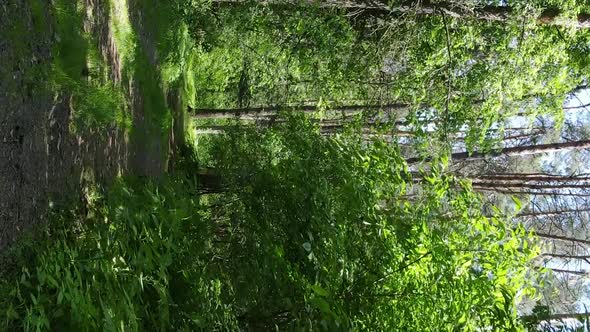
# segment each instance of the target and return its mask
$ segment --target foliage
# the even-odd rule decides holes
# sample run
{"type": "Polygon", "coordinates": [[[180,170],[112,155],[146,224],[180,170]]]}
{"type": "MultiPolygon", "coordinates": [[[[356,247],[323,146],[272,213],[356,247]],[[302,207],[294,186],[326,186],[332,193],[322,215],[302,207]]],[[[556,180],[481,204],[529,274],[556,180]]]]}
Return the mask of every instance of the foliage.
{"type": "Polygon", "coordinates": [[[467,185],[436,173],[425,178],[424,193],[414,205],[402,198],[411,183],[405,164],[394,147],[377,140],[366,147],[356,135],[325,139],[308,120],[296,116],[265,132],[240,127],[213,143],[214,164],[222,177],[225,190],[202,198],[195,195],[199,181],[193,176],[196,165],[189,153],[181,166],[186,171],[159,183],[131,179],[119,181],[103,197],[98,190],[89,195],[87,211],[73,210],[55,211],[53,225],[43,234],[13,252],[21,270],[2,278],[2,288],[11,292],[1,300],[5,327],[31,329],[124,330],[164,329],[251,330],[256,329],[343,330],[455,330],[457,322],[469,331],[485,325],[503,329],[517,328],[514,304],[517,291],[526,291],[525,264],[535,251],[521,230],[511,231],[501,219],[482,217],[478,201],[467,185]]]}
{"type": "Polygon", "coordinates": [[[223,325],[223,329],[231,329],[235,324],[220,297],[220,282],[208,265],[211,259],[210,229],[201,217],[195,185],[190,179],[175,178],[156,183],[130,179],[116,183],[103,197],[97,190],[90,193],[87,214],[77,210],[57,210],[53,212],[53,224],[41,235],[21,244],[14,252],[17,266],[22,267],[17,280],[2,279],[2,286],[12,290],[2,300],[3,317],[1,326],[6,329],[47,330],[126,330],[202,328],[223,325]]]}
{"type": "MultiPolygon", "coordinates": [[[[281,6],[246,4],[220,7],[211,23],[216,27],[204,47],[198,47],[195,63],[196,108],[226,108],[274,105],[295,105],[310,104],[332,109],[343,104],[409,104],[412,111],[406,122],[421,139],[427,135],[426,128],[436,129],[437,141],[418,146],[418,153],[428,154],[428,149],[459,130],[467,130],[466,144],[469,150],[487,151],[496,147],[488,140],[507,117],[514,115],[550,114],[562,119],[561,107],[567,93],[585,81],[587,76],[586,49],[587,31],[539,24],[534,19],[541,9],[555,4],[542,1],[513,4],[513,14],[503,23],[444,15],[413,15],[410,11],[406,17],[393,16],[385,18],[368,15],[352,15],[344,10],[292,5],[281,6]]],[[[386,119],[392,122],[406,116],[405,112],[390,111],[386,119]]],[[[564,13],[581,10],[573,1],[560,7],[564,13]]],[[[467,8],[466,12],[481,4],[475,0],[454,4],[467,8]]],[[[364,111],[368,121],[374,116],[371,111],[364,111]]]]}
{"type": "Polygon", "coordinates": [[[376,69],[378,58],[372,59],[367,49],[370,45],[362,40],[349,21],[342,16],[314,8],[290,8],[263,6],[237,6],[220,10],[216,22],[218,30],[214,38],[198,50],[196,64],[201,69],[196,72],[197,98],[199,107],[227,107],[300,103],[305,100],[316,102],[322,99],[337,102],[366,99],[366,89],[356,83],[357,79],[376,69]]]}
{"type": "Polygon", "coordinates": [[[326,139],[306,120],[292,119],[285,124],[254,134],[238,129],[219,144],[218,168],[225,169],[224,178],[229,180],[230,192],[237,191],[228,208],[238,210],[230,215],[231,238],[237,237],[233,253],[244,253],[235,271],[257,269],[262,273],[244,275],[241,289],[244,308],[252,307],[260,317],[270,317],[277,312],[289,313],[283,326],[333,329],[337,326],[366,330],[454,330],[460,323],[467,331],[488,325],[503,329],[516,329],[516,313],[513,306],[517,290],[525,291],[526,262],[535,256],[536,249],[532,248],[522,230],[511,231],[501,219],[481,216],[478,197],[465,185],[436,173],[427,177],[422,198],[412,204],[401,198],[410,184],[404,165],[395,148],[378,141],[364,147],[359,137],[326,139]],[[269,294],[277,301],[248,303],[248,299],[265,298],[269,294]],[[284,269],[292,281],[279,279],[284,269]]]}
{"type": "MultiPolygon", "coordinates": [[[[321,111],[343,105],[400,103],[413,110],[402,122],[415,136],[417,154],[431,160],[421,168],[408,166],[396,143],[362,135],[363,122],[392,129],[405,114],[376,114],[366,111],[348,124],[340,135],[324,136],[317,125],[325,112],[310,117],[284,112],[273,115],[265,127],[225,120],[226,133],[201,139],[196,149],[187,141],[173,172],[156,179],[125,177],[106,190],[92,188],[81,206],[51,210],[51,224],[6,254],[11,264],[0,276],[0,327],[9,330],[294,330],[441,331],[520,330],[515,304],[521,296],[534,296],[530,261],[538,255],[530,234],[497,216],[483,216],[481,199],[465,182],[447,174],[449,136],[461,129],[467,132],[466,147],[483,151],[496,147],[490,131],[502,132],[501,121],[514,114],[557,114],[566,93],[586,80],[588,32],[534,24],[534,16],[554,1],[513,4],[518,11],[503,24],[441,14],[382,18],[355,16],[344,9],[302,5],[216,4],[209,1],[108,0],[114,42],[121,56],[123,83],[119,86],[105,78],[110,70],[101,58],[94,37],[82,32],[83,6],[76,1],[55,0],[57,40],[49,79],[51,90],[70,97],[75,119],[86,125],[131,125],[124,116],[129,98],[139,112],[131,137],[141,148],[149,149],[154,138],[165,146],[171,129],[188,108],[221,108],[315,104],[321,111]],[[433,144],[443,150],[433,154],[433,144]]],[[[570,0],[563,9],[569,15],[580,9],[570,0]]],[[[471,9],[484,3],[471,0],[461,5],[471,9]]]]}
{"type": "Polygon", "coordinates": [[[536,25],[533,21],[526,21],[526,15],[519,19],[515,18],[501,25],[484,21],[465,22],[463,18],[457,19],[443,16],[431,17],[392,23],[396,30],[393,36],[388,35],[386,41],[391,44],[391,62],[402,68],[391,72],[391,80],[406,88],[402,90],[391,90],[402,98],[411,100],[422,108],[412,115],[412,122],[418,130],[429,124],[434,124],[442,138],[466,126],[469,133],[467,138],[468,148],[475,149],[484,144],[490,128],[514,114],[549,114],[561,116],[563,99],[573,88],[583,82],[586,74],[585,66],[579,62],[583,58],[575,54],[572,41],[584,37],[588,32],[536,25]]]}

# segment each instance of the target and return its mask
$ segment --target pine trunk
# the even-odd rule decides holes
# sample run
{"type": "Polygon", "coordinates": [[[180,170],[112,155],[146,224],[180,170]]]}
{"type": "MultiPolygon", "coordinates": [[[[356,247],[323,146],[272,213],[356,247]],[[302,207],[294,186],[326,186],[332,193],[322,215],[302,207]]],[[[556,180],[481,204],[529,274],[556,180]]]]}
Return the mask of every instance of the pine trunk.
{"type": "MultiPolygon", "coordinates": [[[[298,106],[268,106],[249,108],[219,109],[203,108],[191,110],[193,118],[200,119],[216,119],[239,118],[255,118],[274,116],[281,110],[292,112],[312,113],[317,112],[320,108],[316,105],[302,105],[298,106]]],[[[330,111],[352,114],[358,113],[364,111],[376,111],[380,110],[385,112],[404,111],[409,110],[409,105],[405,103],[393,103],[395,104],[373,105],[348,105],[340,106],[330,109],[330,111]]]]}
{"type": "MultiPolygon", "coordinates": [[[[262,5],[287,8],[304,3],[325,8],[339,9],[358,14],[383,18],[407,14],[422,15],[444,15],[458,19],[474,19],[493,22],[505,22],[518,13],[510,6],[498,6],[490,5],[471,8],[466,6],[461,6],[451,2],[440,2],[432,3],[428,0],[420,1],[407,1],[401,4],[389,6],[386,0],[353,1],[349,0],[326,0],[322,1],[312,0],[297,1],[293,0],[262,0],[255,3],[262,5]]],[[[553,8],[545,8],[536,18],[537,24],[585,28],[590,28],[590,13],[580,13],[574,18],[565,17],[559,9],[553,8]]],[[[221,5],[247,4],[252,2],[245,0],[213,0],[214,4],[221,5]]]]}
{"type": "MultiPolygon", "coordinates": [[[[476,151],[472,153],[466,152],[453,153],[451,156],[453,160],[458,161],[456,160],[470,161],[482,159],[488,157],[511,156],[521,156],[570,150],[578,150],[588,148],[590,148],[590,140],[580,140],[580,141],[546,144],[532,145],[504,148],[496,151],[486,152],[480,152],[476,151]]],[[[407,163],[415,163],[421,160],[420,158],[408,158],[407,163]]]]}
{"type": "Polygon", "coordinates": [[[587,245],[590,245],[590,241],[581,239],[573,238],[565,236],[551,234],[539,232],[535,232],[535,235],[540,238],[568,242],[572,242],[579,243],[587,245]]]}

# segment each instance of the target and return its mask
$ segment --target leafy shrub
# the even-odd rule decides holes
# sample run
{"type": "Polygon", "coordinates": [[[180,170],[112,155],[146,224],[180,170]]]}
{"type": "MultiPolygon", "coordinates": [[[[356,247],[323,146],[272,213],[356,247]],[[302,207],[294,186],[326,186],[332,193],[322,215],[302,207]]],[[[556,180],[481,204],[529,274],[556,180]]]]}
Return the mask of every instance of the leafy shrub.
{"type": "Polygon", "coordinates": [[[189,148],[176,173],[157,182],[144,179],[119,180],[105,195],[89,194],[86,209],[56,211],[44,235],[24,243],[15,252],[17,271],[2,278],[0,310],[5,313],[4,328],[34,330],[168,330],[420,330],[455,331],[458,327],[468,330],[491,327],[503,330],[519,329],[515,308],[517,294],[528,294],[527,264],[538,252],[522,229],[512,230],[502,219],[483,217],[479,198],[466,184],[444,175],[443,168],[433,165],[431,173],[422,175],[419,197],[411,202],[404,197],[414,181],[396,147],[378,140],[367,143],[354,133],[330,138],[321,135],[317,127],[303,116],[289,116],[266,131],[242,125],[211,141],[213,172],[202,172],[189,148]],[[203,184],[217,185],[206,195],[197,195],[203,184]],[[203,174],[211,176],[205,184],[203,174]]]}

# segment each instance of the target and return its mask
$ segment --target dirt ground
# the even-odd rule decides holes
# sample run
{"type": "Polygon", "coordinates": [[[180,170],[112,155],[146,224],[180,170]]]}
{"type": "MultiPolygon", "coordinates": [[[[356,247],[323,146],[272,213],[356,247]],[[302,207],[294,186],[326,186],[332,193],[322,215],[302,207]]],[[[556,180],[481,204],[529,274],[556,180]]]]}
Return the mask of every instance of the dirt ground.
{"type": "MultiPolygon", "coordinates": [[[[89,128],[74,135],[70,129],[72,110],[68,95],[54,95],[36,86],[38,78],[30,74],[31,66],[49,64],[52,56],[52,45],[59,36],[54,34],[51,10],[43,11],[44,22],[39,22],[32,13],[27,0],[9,0],[0,4],[0,248],[12,243],[22,232],[44,221],[48,206],[58,206],[73,199],[85,200],[84,189],[87,183],[108,184],[115,176],[131,173],[139,175],[158,175],[165,171],[165,162],[162,151],[145,152],[141,142],[129,143],[129,134],[113,125],[100,128],[89,128]],[[27,34],[15,39],[15,24],[22,24],[27,34]],[[43,33],[35,33],[34,27],[40,23],[44,26],[43,33]]],[[[111,68],[111,80],[120,80],[119,60],[108,23],[108,11],[103,11],[105,0],[86,0],[86,6],[93,12],[92,19],[85,21],[84,29],[96,36],[104,59],[111,68]]],[[[141,97],[132,98],[132,120],[141,129],[143,119],[141,97]]]]}

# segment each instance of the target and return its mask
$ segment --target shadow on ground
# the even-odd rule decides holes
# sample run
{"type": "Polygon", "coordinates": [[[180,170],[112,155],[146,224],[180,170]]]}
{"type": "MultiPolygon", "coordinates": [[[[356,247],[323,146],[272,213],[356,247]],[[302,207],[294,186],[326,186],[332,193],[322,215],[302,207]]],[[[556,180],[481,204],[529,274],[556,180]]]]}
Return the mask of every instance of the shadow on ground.
{"type": "MultiPolygon", "coordinates": [[[[41,7],[31,5],[31,0],[10,0],[0,5],[0,200],[0,249],[11,243],[24,231],[43,222],[48,206],[59,205],[74,199],[84,202],[86,185],[93,183],[107,184],[117,176],[127,174],[157,176],[165,171],[167,146],[162,139],[151,139],[143,110],[145,106],[137,83],[121,83],[120,57],[114,44],[105,0],[85,0],[86,7],[92,14],[84,23],[84,30],[96,37],[101,55],[110,68],[110,79],[119,84],[129,84],[130,114],[136,133],[132,135],[115,125],[71,131],[73,106],[70,97],[65,94],[55,94],[42,87],[44,78],[40,71],[33,70],[51,64],[52,46],[60,37],[55,34],[53,15],[47,4],[41,7]]],[[[141,29],[141,15],[134,14],[136,28],[141,29]]],[[[140,31],[140,40],[146,40],[150,36],[140,31]]],[[[149,59],[155,61],[155,55],[147,51],[149,59]]],[[[149,51],[151,46],[143,42],[144,47],[149,51]]]]}

